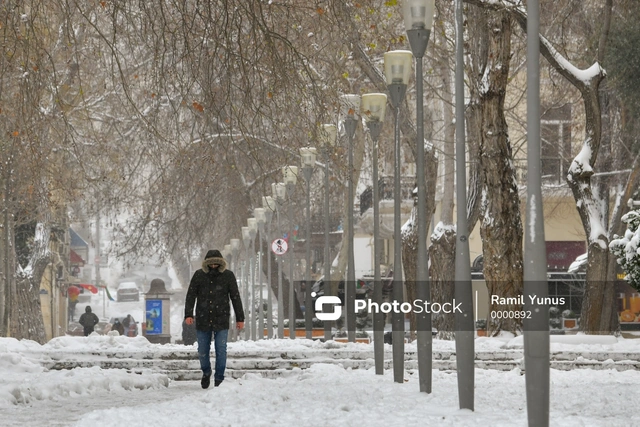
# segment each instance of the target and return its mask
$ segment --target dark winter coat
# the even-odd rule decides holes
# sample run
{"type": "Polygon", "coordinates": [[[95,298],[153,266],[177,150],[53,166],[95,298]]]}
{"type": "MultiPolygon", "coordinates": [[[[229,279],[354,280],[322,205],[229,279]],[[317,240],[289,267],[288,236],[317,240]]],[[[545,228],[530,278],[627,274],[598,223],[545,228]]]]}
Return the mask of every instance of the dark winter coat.
{"type": "Polygon", "coordinates": [[[195,321],[197,330],[206,331],[217,331],[229,329],[230,305],[230,299],[233,306],[237,322],[244,322],[244,312],[236,279],[233,272],[226,269],[227,264],[218,250],[212,250],[207,253],[201,269],[197,270],[192,277],[186,297],[185,308],[185,318],[193,316],[195,306],[195,321]],[[210,264],[218,264],[218,269],[211,268],[210,264]]]}
{"type": "Polygon", "coordinates": [[[95,313],[92,313],[91,307],[87,306],[85,309],[85,313],[82,314],[79,319],[79,323],[83,326],[84,330],[84,336],[88,336],[94,331],[94,327],[99,323],[99,319],[95,313]]]}

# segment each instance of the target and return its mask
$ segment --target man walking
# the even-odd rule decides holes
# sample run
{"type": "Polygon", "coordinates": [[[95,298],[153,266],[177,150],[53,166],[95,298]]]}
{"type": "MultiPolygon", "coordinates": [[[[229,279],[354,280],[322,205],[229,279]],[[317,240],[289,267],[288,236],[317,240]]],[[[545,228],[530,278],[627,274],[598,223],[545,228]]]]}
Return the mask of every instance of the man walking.
{"type": "Polygon", "coordinates": [[[219,386],[224,379],[224,374],[226,367],[228,333],[229,327],[230,307],[229,300],[233,305],[238,329],[242,329],[244,325],[244,313],[236,279],[233,272],[226,269],[227,264],[219,250],[208,250],[202,265],[202,269],[197,270],[192,277],[186,297],[185,308],[185,322],[189,325],[194,324],[193,310],[196,305],[195,321],[198,346],[198,354],[203,375],[200,386],[205,389],[209,388],[212,372],[210,358],[210,350],[212,337],[214,341],[216,357],[215,361],[214,386],[219,386]]]}

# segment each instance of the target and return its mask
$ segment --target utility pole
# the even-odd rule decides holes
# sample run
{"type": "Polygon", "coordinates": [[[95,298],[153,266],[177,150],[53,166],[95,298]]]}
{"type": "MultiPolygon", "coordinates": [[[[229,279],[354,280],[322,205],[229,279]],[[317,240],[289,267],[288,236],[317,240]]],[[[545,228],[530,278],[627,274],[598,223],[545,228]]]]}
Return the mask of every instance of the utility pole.
{"type": "Polygon", "coordinates": [[[531,318],[524,318],[524,360],[528,425],[538,427],[549,426],[550,390],[550,346],[548,305],[534,304],[529,297],[533,295],[544,299],[548,294],[547,271],[542,199],[540,159],[541,154],[540,135],[540,77],[539,60],[540,56],[539,35],[539,0],[528,0],[527,5],[527,183],[527,198],[524,258],[524,311],[532,313],[531,318]]]}
{"type": "Polygon", "coordinates": [[[458,376],[458,393],[460,409],[467,409],[474,410],[475,366],[475,355],[472,282],[471,278],[466,201],[467,201],[466,184],[466,146],[464,106],[464,57],[463,46],[464,42],[463,9],[462,0],[456,0],[455,11],[456,46],[455,91],[456,129],[456,207],[457,211],[455,273],[455,299],[461,303],[462,312],[455,314],[455,324],[456,368],[458,376]]]}

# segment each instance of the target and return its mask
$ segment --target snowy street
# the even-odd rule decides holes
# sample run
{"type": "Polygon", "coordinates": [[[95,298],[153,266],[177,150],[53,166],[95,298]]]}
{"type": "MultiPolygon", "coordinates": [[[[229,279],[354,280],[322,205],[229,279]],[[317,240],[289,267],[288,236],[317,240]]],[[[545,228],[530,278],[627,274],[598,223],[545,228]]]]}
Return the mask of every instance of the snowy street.
{"type": "MultiPolygon", "coordinates": [[[[59,337],[44,345],[7,338],[0,339],[0,416],[6,426],[146,426],[150,425],[301,426],[407,426],[420,425],[465,426],[526,426],[525,379],[520,368],[503,371],[495,369],[476,369],[475,411],[458,410],[456,370],[433,370],[433,393],[419,393],[417,373],[408,367],[404,384],[394,384],[392,372],[388,369],[383,376],[376,376],[374,370],[345,368],[341,363],[309,363],[305,369],[293,368],[280,375],[262,376],[260,371],[244,373],[236,379],[229,369],[221,387],[202,390],[198,381],[176,381],[155,369],[106,369],[96,366],[62,370],[46,369],[59,354],[63,358],[97,362],[105,352],[127,356],[120,361],[131,363],[158,358],[158,354],[175,354],[196,351],[192,346],[149,344],[143,337],[94,336],[88,337],[59,337]]],[[[631,417],[630,409],[638,399],[640,340],[586,337],[569,340],[565,338],[551,347],[557,360],[568,353],[585,361],[609,353],[611,361],[597,363],[601,369],[551,370],[551,424],[561,426],[639,426],[640,422],[631,417]],[[620,371],[612,368],[617,357],[635,357],[620,371]]],[[[229,343],[229,367],[248,355],[263,352],[266,364],[278,350],[300,358],[308,353],[310,362],[323,351],[337,358],[356,358],[373,349],[369,344],[322,343],[298,339],[229,343]]],[[[477,354],[505,354],[518,349],[518,339],[479,338],[475,341],[477,354]]],[[[434,353],[453,350],[453,342],[434,340],[434,353]]],[[[414,345],[408,343],[406,367],[411,366],[410,353],[416,350],[414,345]]]]}
{"type": "Polygon", "coordinates": [[[640,427],[640,265],[640,0],[283,0],[164,0],[154,1],[0,0],[0,427],[640,427]]]}

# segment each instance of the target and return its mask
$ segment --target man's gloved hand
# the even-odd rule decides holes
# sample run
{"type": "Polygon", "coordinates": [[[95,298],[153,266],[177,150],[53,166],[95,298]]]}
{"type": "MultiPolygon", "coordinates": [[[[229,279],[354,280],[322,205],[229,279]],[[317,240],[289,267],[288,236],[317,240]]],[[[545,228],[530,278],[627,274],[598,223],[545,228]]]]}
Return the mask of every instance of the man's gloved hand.
{"type": "Polygon", "coordinates": [[[185,320],[186,324],[189,325],[193,325],[194,321],[194,319],[191,315],[190,317],[186,317],[185,320]]]}
{"type": "Polygon", "coordinates": [[[236,325],[237,329],[240,330],[244,329],[244,322],[237,322],[236,325]]]}

